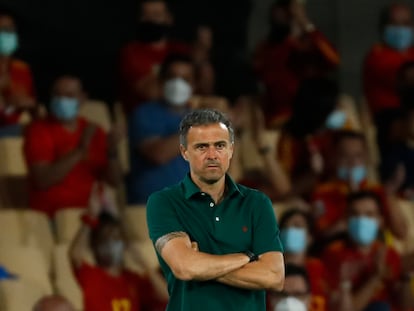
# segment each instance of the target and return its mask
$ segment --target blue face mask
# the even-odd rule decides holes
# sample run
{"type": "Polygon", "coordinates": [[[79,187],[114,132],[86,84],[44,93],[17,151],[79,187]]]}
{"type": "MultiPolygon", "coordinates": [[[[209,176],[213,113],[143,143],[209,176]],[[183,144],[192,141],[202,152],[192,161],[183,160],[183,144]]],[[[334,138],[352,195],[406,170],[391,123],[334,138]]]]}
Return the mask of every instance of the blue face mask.
{"type": "Polygon", "coordinates": [[[349,219],[348,224],[348,229],[350,236],[354,242],[360,245],[366,246],[371,244],[377,238],[379,227],[377,220],[370,217],[362,216],[356,216],[358,217],[353,217],[349,219]]]}
{"type": "Polygon", "coordinates": [[[4,31],[0,31],[0,55],[3,55],[8,56],[14,53],[18,47],[18,38],[16,33],[14,32],[4,31]]]}
{"type": "Polygon", "coordinates": [[[350,181],[353,183],[358,185],[366,178],[367,174],[367,170],[365,166],[363,165],[358,165],[350,168],[349,168],[345,166],[339,167],[337,173],[338,178],[345,181],[350,181]]]}
{"type": "Polygon", "coordinates": [[[384,31],[383,38],[386,44],[395,49],[400,50],[404,50],[410,47],[413,41],[413,30],[411,27],[403,26],[395,26],[389,25],[388,27],[387,25],[384,31]]]}
{"type": "Polygon", "coordinates": [[[290,228],[282,229],[280,235],[281,241],[284,247],[284,250],[288,253],[297,253],[304,252],[306,248],[306,232],[304,228],[288,227],[290,228]]]}
{"type": "Polygon", "coordinates": [[[343,128],[346,121],[346,113],[340,110],[335,110],[329,114],[326,120],[325,125],[328,129],[332,129],[334,130],[343,128]]]}
{"type": "Polygon", "coordinates": [[[76,118],[78,114],[79,108],[79,103],[78,99],[74,98],[64,97],[57,97],[53,98],[50,106],[51,112],[57,119],[65,121],[71,120],[76,118]]]}

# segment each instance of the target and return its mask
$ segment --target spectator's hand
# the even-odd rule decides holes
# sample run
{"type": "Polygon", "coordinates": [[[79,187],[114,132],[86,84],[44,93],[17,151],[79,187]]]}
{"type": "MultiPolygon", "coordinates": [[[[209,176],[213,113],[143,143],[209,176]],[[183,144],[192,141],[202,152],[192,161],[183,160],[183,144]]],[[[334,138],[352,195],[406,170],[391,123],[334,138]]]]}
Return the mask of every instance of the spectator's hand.
{"type": "Polygon", "coordinates": [[[319,175],[323,173],[325,165],[324,164],[324,160],[319,150],[312,142],[308,142],[308,150],[310,154],[310,166],[313,172],[317,175],[319,175]]]}
{"type": "Polygon", "coordinates": [[[304,5],[304,1],[297,0],[293,0],[290,8],[293,19],[293,27],[300,30],[298,34],[299,35],[300,33],[308,30],[309,25],[313,25],[309,19],[304,5]]]}
{"type": "Polygon", "coordinates": [[[126,137],[126,131],[125,126],[124,126],[120,124],[115,124],[110,131],[107,136],[108,146],[111,150],[111,148],[116,149],[121,140],[126,137]]]}
{"type": "Polygon", "coordinates": [[[8,101],[8,104],[16,108],[21,109],[27,109],[34,108],[36,104],[36,101],[31,97],[23,93],[18,93],[11,96],[8,101]]]}
{"type": "Polygon", "coordinates": [[[96,218],[98,217],[102,210],[101,197],[102,185],[99,183],[95,183],[92,188],[91,193],[89,199],[88,213],[93,217],[96,218]]]}
{"type": "Polygon", "coordinates": [[[361,270],[361,264],[357,261],[346,261],[340,265],[340,278],[341,282],[346,282],[351,281],[353,280],[355,276],[359,274],[361,270]]]}
{"type": "Polygon", "coordinates": [[[385,182],[387,183],[384,184],[386,192],[393,195],[397,193],[403,184],[405,180],[406,176],[406,170],[405,166],[401,163],[399,163],[393,173],[390,179],[385,182]]]}
{"type": "Polygon", "coordinates": [[[92,124],[90,124],[84,129],[80,139],[79,146],[80,149],[86,154],[89,148],[89,146],[91,142],[96,130],[96,126],[92,124]]]}

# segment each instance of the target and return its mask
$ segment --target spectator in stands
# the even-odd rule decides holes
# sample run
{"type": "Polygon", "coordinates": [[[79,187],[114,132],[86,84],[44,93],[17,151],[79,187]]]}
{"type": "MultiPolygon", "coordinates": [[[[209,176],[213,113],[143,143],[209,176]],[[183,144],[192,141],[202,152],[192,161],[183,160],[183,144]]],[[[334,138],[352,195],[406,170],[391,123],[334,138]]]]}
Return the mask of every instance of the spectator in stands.
{"type": "Polygon", "coordinates": [[[240,96],[231,110],[232,122],[235,128],[236,140],[236,147],[233,156],[230,171],[230,175],[240,183],[249,187],[257,189],[265,193],[273,201],[281,200],[291,192],[291,184],[287,175],[275,157],[276,144],[274,139],[274,135],[269,137],[269,132],[265,130],[264,116],[257,97],[247,96],[240,96]],[[255,156],[259,156],[255,164],[250,163],[255,156]],[[243,153],[249,151],[249,156],[243,153]]]}
{"type": "Polygon", "coordinates": [[[402,197],[410,200],[414,200],[414,136],[414,60],[405,64],[400,68],[399,75],[399,90],[401,105],[401,112],[396,121],[399,125],[392,135],[394,143],[388,148],[383,157],[381,167],[381,173],[383,182],[387,185],[396,187],[395,191],[399,193],[402,197]]]}
{"type": "Polygon", "coordinates": [[[381,42],[372,47],[365,59],[363,69],[363,73],[364,91],[368,106],[374,118],[375,123],[377,127],[377,139],[381,155],[386,151],[389,139],[388,134],[400,106],[396,85],[397,75],[397,71],[404,62],[414,60],[413,33],[413,18],[411,10],[408,5],[400,3],[393,3],[383,9],[380,19],[380,26],[381,42]]]}
{"type": "Polygon", "coordinates": [[[33,309],[33,311],[75,311],[74,307],[63,297],[58,295],[50,295],[52,296],[47,296],[40,299],[35,305],[33,309]]]}
{"type": "Polygon", "coordinates": [[[312,310],[310,307],[311,296],[310,287],[311,289],[309,278],[307,271],[303,267],[287,263],[285,267],[285,278],[283,291],[279,292],[269,292],[267,299],[268,300],[267,307],[267,311],[303,311],[312,310]]]}
{"type": "Polygon", "coordinates": [[[323,260],[327,269],[328,282],[333,292],[343,286],[350,288],[352,294],[353,310],[400,310],[399,307],[406,306],[406,297],[402,297],[411,284],[407,281],[400,285],[401,271],[400,257],[397,252],[380,240],[380,234],[383,229],[382,204],[374,192],[355,192],[348,197],[346,225],[348,236],[347,241],[337,241],[328,247],[323,256],[323,260]]]}
{"type": "Polygon", "coordinates": [[[127,44],[121,51],[120,60],[120,73],[121,101],[127,113],[131,113],[140,103],[151,100],[158,100],[162,95],[158,81],[158,72],[161,64],[169,53],[190,53],[190,47],[186,45],[170,39],[168,35],[173,22],[173,18],[165,0],[141,0],[139,3],[139,15],[137,40],[127,44]]]}
{"type": "Polygon", "coordinates": [[[49,106],[50,114],[46,119],[34,121],[27,129],[25,134],[24,151],[29,170],[30,188],[29,199],[31,208],[47,213],[51,218],[57,210],[69,207],[87,207],[93,183],[98,180],[105,180],[115,187],[121,180],[120,168],[117,158],[117,143],[120,138],[116,131],[111,131],[107,136],[102,129],[83,118],[78,116],[79,106],[83,103],[84,96],[81,83],[78,78],[70,76],[62,76],[53,83],[51,101],[49,106]]]}
{"type": "Polygon", "coordinates": [[[333,153],[331,157],[332,161],[326,165],[330,168],[330,177],[325,181],[320,183],[316,186],[311,199],[313,203],[316,231],[320,239],[324,238],[329,239],[341,236],[345,233],[347,228],[346,215],[346,198],[348,194],[364,190],[371,190],[378,194],[384,208],[380,211],[385,220],[385,226],[398,238],[402,239],[406,236],[407,230],[406,223],[402,215],[400,208],[395,199],[395,191],[391,188],[385,188],[378,184],[369,182],[368,177],[367,148],[365,138],[361,133],[349,131],[340,131],[334,136],[333,153]]]}
{"type": "Polygon", "coordinates": [[[150,194],[165,187],[179,182],[189,170],[187,162],[181,157],[179,149],[179,136],[178,132],[180,120],[189,109],[189,100],[192,93],[194,82],[194,70],[192,61],[189,56],[178,54],[170,54],[160,68],[160,79],[163,86],[163,100],[141,104],[131,115],[129,121],[129,135],[131,170],[127,180],[127,189],[128,203],[133,204],[145,203],[150,194]]]}
{"type": "MultiPolygon", "coordinates": [[[[130,246],[124,236],[122,225],[112,209],[112,213],[102,212],[104,206],[95,192],[100,189],[95,186],[90,202],[90,206],[82,218],[82,225],[73,241],[69,251],[69,255],[73,268],[75,276],[83,292],[84,309],[88,311],[109,311],[126,309],[131,310],[147,310],[160,311],[165,309],[168,296],[165,281],[158,270],[144,267],[147,275],[139,275],[127,270],[123,266],[124,249],[130,246]],[[87,256],[91,249],[96,264],[92,265],[87,260],[87,256]]],[[[134,259],[139,261],[140,266],[145,265],[138,248],[131,248],[134,259]]]]}
{"type": "Polygon", "coordinates": [[[16,21],[13,14],[6,8],[0,6],[0,97],[0,135],[16,134],[20,132],[19,127],[16,126],[23,110],[33,110],[35,106],[35,94],[32,74],[29,66],[24,62],[12,56],[19,46],[19,37],[18,37],[16,21]]]}
{"type": "Polygon", "coordinates": [[[332,111],[336,108],[338,95],[338,87],[336,82],[323,78],[307,79],[301,83],[294,100],[292,108],[292,114],[291,118],[282,129],[277,151],[277,158],[295,186],[293,189],[295,195],[308,196],[311,192],[315,184],[321,177],[325,171],[324,162],[324,158],[328,157],[330,151],[332,134],[325,124],[332,111]]]}
{"type": "Polygon", "coordinates": [[[339,57],[337,52],[331,44],[315,26],[307,15],[303,2],[298,0],[276,0],[271,8],[270,17],[271,27],[269,35],[265,42],[259,45],[255,53],[254,66],[260,80],[266,88],[266,96],[264,104],[264,108],[267,124],[271,126],[276,126],[288,120],[292,112],[292,104],[301,81],[308,78],[323,77],[334,70],[339,65],[339,57]]]}
{"type": "Polygon", "coordinates": [[[308,275],[311,297],[309,311],[319,311],[328,310],[328,290],[326,282],[326,272],[323,263],[317,258],[310,256],[308,250],[313,242],[313,220],[310,214],[300,209],[294,208],[287,210],[282,216],[279,221],[280,233],[281,240],[284,247],[284,253],[285,263],[295,265],[305,269],[308,275]]]}

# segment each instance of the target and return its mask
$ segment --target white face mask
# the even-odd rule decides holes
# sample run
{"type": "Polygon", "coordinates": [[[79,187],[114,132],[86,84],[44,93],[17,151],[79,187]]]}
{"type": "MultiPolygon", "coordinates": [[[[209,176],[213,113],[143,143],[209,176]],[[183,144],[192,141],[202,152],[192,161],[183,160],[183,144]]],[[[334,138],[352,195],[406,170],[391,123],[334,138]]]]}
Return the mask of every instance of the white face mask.
{"type": "Polygon", "coordinates": [[[274,311],[307,311],[307,308],[305,304],[300,300],[294,297],[289,296],[289,297],[284,298],[278,302],[274,309],[274,311]]]}
{"type": "Polygon", "coordinates": [[[174,78],[165,82],[164,87],[164,96],[167,101],[171,104],[175,106],[182,106],[186,104],[190,98],[192,94],[192,89],[188,82],[181,78],[174,78]]]}

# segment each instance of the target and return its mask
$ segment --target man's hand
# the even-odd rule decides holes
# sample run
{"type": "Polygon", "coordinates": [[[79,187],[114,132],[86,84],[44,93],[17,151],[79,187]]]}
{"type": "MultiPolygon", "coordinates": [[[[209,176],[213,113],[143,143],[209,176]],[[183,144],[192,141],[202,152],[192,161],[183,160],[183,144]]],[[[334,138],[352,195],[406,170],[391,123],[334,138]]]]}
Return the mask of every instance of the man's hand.
{"type": "Polygon", "coordinates": [[[79,146],[78,147],[85,153],[83,154],[87,154],[91,142],[94,135],[96,131],[96,126],[92,124],[89,124],[83,131],[82,135],[79,142],[79,146]]]}

